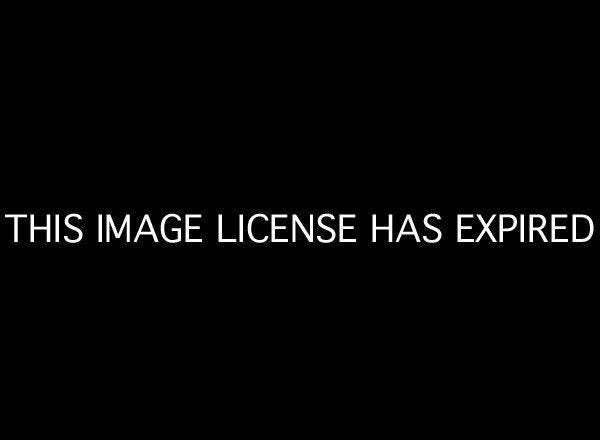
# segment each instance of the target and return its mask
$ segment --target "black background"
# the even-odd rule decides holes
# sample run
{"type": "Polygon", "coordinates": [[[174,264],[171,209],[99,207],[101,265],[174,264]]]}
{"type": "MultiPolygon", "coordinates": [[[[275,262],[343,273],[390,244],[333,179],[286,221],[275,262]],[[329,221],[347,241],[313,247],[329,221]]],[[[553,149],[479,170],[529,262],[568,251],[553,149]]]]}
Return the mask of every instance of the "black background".
{"type": "Polygon", "coordinates": [[[88,426],[108,427],[114,421],[133,420],[135,426],[174,430],[187,421],[203,426],[207,419],[226,429],[273,428],[281,422],[288,433],[328,420],[331,430],[401,428],[407,419],[427,430],[473,428],[481,421],[488,430],[511,429],[515,422],[532,421],[531,427],[573,428],[573,413],[582,421],[588,412],[585,398],[593,392],[593,342],[597,335],[594,275],[597,241],[586,245],[518,246],[461,246],[455,243],[453,219],[457,213],[585,213],[597,219],[593,154],[597,94],[591,30],[580,17],[549,20],[539,15],[451,11],[310,14],[237,10],[218,15],[211,11],[153,15],[120,13],[100,20],[99,12],[63,22],[29,12],[7,34],[3,63],[3,109],[2,212],[42,213],[151,212],[201,213],[209,218],[219,212],[355,212],[361,214],[361,244],[318,247],[271,246],[259,248],[178,247],[14,246],[3,240],[3,324],[11,413],[22,416],[37,408],[53,426],[82,420],[88,426]],[[371,247],[365,221],[373,213],[440,213],[447,222],[444,241],[438,246],[371,247]]]}

